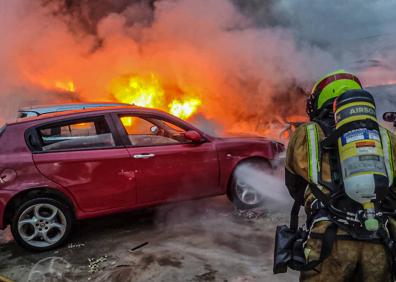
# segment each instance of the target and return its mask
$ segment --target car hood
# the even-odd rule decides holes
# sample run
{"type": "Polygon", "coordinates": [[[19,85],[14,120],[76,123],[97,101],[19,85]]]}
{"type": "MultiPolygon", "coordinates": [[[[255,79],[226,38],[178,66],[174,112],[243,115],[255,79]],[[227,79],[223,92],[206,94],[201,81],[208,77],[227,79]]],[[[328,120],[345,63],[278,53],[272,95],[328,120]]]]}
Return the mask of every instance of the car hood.
{"type": "Polygon", "coordinates": [[[225,154],[231,154],[237,156],[264,156],[265,158],[272,159],[280,154],[285,151],[285,145],[279,142],[269,138],[263,137],[254,137],[221,137],[215,138],[215,145],[219,153],[220,152],[225,152],[225,154]]]}
{"type": "Polygon", "coordinates": [[[213,138],[218,142],[220,143],[231,144],[239,144],[243,145],[254,144],[267,144],[272,143],[282,151],[284,150],[285,146],[283,143],[266,137],[254,136],[233,136],[231,137],[217,137],[213,138]]]}

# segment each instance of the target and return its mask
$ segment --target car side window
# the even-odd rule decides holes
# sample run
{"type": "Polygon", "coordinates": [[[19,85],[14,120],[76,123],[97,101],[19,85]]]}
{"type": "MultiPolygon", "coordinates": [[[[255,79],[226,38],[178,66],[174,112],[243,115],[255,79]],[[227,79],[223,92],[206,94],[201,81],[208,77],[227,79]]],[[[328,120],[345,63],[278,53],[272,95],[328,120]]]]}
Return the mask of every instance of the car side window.
{"type": "Polygon", "coordinates": [[[121,123],[123,125],[130,142],[132,146],[152,146],[165,145],[185,143],[191,143],[184,136],[185,129],[182,128],[170,122],[155,118],[145,118],[134,116],[120,116],[121,123]]]}
{"type": "Polygon", "coordinates": [[[109,127],[104,117],[94,118],[90,120],[76,121],[72,121],[60,124],[51,125],[39,128],[38,131],[39,136],[42,142],[41,150],[45,152],[49,151],[68,150],[76,150],[98,148],[114,147],[115,143],[109,127]]]}

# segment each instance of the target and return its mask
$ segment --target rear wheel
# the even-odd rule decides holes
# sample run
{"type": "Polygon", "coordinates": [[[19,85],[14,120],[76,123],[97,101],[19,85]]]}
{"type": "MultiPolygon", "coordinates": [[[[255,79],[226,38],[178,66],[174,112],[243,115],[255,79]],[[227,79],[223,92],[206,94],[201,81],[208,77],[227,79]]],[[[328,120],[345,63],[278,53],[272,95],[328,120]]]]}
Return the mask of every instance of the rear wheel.
{"type": "Polygon", "coordinates": [[[247,161],[239,164],[233,173],[228,193],[229,198],[237,208],[245,210],[255,208],[263,204],[264,198],[263,193],[259,191],[265,188],[265,183],[260,183],[261,177],[267,174],[272,174],[272,169],[269,163],[262,161],[247,161]]]}
{"type": "Polygon", "coordinates": [[[26,201],[17,210],[13,218],[11,226],[11,230],[16,241],[22,246],[30,250],[37,251],[47,251],[58,247],[66,242],[70,234],[73,220],[71,210],[68,206],[57,200],[44,197],[26,201]]]}

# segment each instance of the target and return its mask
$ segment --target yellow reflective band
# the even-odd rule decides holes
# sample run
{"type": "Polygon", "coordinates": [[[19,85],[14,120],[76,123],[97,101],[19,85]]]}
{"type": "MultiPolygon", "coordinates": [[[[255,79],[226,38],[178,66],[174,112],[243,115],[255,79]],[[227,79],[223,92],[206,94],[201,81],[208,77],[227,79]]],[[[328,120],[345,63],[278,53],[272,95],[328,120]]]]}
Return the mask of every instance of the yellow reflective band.
{"type": "Polygon", "coordinates": [[[381,127],[380,130],[382,145],[384,153],[384,158],[388,179],[389,183],[389,187],[393,184],[394,176],[394,163],[392,147],[391,140],[389,134],[387,130],[381,127]]]}
{"type": "Polygon", "coordinates": [[[315,125],[316,124],[310,124],[307,126],[308,160],[308,177],[309,181],[315,184],[318,184],[319,174],[319,159],[318,136],[317,129],[315,125]]]}
{"type": "Polygon", "coordinates": [[[357,116],[353,116],[346,118],[341,121],[337,123],[336,128],[337,129],[341,127],[343,125],[347,123],[349,123],[355,121],[367,119],[370,119],[376,122],[377,122],[377,119],[371,116],[367,115],[359,115],[357,116]]]}
{"type": "Polygon", "coordinates": [[[376,172],[357,172],[359,173],[354,173],[353,176],[365,175],[369,174],[371,175],[375,174],[373,175],[378,175],[386,177],[388,176],[384,173],[376,172]]]}
{"type": "Polygon", "coordinates": [[[355,106],[367,106],[372,108],[375,109],[375,107],[372,103],[366,102],[351,102],[353,103],[349,103],[344,105],[337,109],[336,113],[337,113],[347,108],[355,106]]]}

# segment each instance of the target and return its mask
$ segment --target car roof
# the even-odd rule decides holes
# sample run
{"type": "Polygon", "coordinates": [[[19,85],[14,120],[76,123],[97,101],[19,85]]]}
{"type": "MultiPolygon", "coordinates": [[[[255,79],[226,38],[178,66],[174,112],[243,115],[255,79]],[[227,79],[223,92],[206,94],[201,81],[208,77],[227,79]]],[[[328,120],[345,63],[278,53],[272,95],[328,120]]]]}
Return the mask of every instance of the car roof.
{"type": "Polygon", "coordinates": [[[33,122],[38,121],[44,121],[59,117],[66,117],[64,118],[76,116],[78,118],[84,117],[83,113],[89,114],[93,113],[104,114],[113,112],[117,111],[118,112],[135,110],[139,112],[155,113],[163,115],[164,114],[168,116],[170,115],[163,111],[157,109],[147,108],[130,105],[123,106],[120,105],[116,106],[112,106],[91,108],[87,108],[75,110],[61,111],[44,114],[37,116],[18,119],[14,122],[9,122],[8,125],[13,125],[33,122]]]}
{"type": "Polygon", "coordinates": [[[63,111],[78,110],[82,110],[88,108],[106,107],[113,106],[132,106],[130,105],[125,103],[103,102],[97,102],[93,103],[67,103],[59,104],[41,105],[37,105],[25,107],[20,108],[18,111],[21,112],[33,112],[39,115],[55,112],[63,111]]]}

